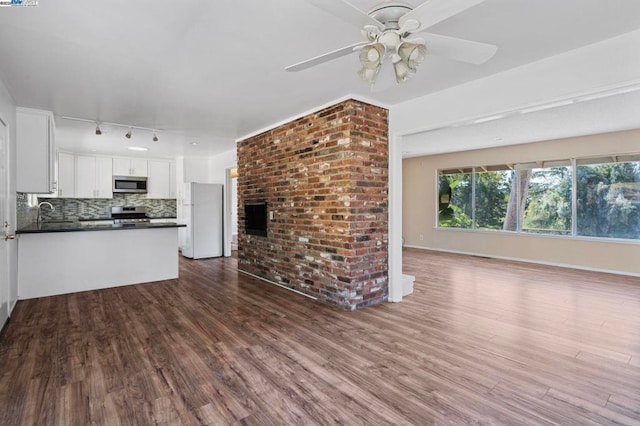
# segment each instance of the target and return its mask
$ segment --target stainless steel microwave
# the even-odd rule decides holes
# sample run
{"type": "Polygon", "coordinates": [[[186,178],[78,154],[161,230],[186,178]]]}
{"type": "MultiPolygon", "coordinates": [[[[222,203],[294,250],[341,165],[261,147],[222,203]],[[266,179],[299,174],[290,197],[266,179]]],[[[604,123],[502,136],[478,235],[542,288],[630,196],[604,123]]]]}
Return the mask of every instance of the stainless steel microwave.
{"type": "Polygon", "coordinates": [[[147,193],[147,177],[121,176],[113,176],[113,193],[147,193]]]}

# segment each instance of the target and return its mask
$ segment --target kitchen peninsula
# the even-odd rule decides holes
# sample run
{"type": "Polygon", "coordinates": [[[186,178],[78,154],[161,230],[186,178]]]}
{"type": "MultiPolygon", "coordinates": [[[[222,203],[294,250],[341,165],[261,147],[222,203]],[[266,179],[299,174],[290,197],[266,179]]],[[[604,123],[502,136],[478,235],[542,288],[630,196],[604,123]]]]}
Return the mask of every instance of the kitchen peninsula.
{"type": "Polygon", "coordinates": [[[175,223],[153,223],[86,225],[79,222],[31,224],[17,231],[19,256],[18,277],[19,299],[26,299],[91,290],[178,278],[178,254],[177,250],[178,228],[187,226],[175,223]]]}

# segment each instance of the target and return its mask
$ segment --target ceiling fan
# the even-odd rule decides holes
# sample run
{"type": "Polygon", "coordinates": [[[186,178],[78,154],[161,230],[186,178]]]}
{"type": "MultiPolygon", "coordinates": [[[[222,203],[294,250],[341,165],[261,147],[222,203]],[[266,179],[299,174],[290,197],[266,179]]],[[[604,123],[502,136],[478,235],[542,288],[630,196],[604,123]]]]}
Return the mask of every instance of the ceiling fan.
{"type": "Polygon", "coordinates": [[[361,78],[373,86],[384,63],[391,63],[397,83],[405,82],[415,74],[418,66],[428,54],[446,57],[458,61],[474,64],[481,64],[489,60],[498,50],[494,45],[424,32],[428,28],[446,19],[464,11],[485,0],[428,0],[415,8],[403,1],[385,1],[376,5],[366,13],[355,7],[346,0],[306,0],[311,4],[337,17],[362,29],[366,41],[361,41],[303,61],[285,68],[286,71],[297,72],[358,51],[362,67],[358,73],[361,78]]]}

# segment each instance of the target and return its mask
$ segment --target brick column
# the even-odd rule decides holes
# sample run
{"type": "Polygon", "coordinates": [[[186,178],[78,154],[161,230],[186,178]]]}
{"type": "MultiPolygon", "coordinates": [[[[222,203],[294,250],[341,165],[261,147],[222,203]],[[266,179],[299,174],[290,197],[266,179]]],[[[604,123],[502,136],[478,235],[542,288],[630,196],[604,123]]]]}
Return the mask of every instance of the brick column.
{"type": "Polygon", "coordinates": [[[388,110],[354,100],[348,100],[242,141],[238,145],[238,253],[240,269],[274,282],[316,297],[320,301],[343,309],[352,310],[385,301],[388,295],[387,247],[388,195],[388,110]],[[248,235],[244,232],[244,202],[266,201],[272,219],[268,221],[267,237],[248,235]]]}

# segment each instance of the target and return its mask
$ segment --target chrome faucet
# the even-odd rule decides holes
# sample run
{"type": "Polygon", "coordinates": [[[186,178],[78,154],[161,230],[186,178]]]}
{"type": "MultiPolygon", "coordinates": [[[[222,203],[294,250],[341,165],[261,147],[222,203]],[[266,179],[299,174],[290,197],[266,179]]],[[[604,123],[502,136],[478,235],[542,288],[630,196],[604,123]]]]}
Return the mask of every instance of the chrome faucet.
{"type": "Polygon", "coordinates": [[[53,213],[55,211],[55,207],[49,202],[43,201],[44,202],[40,202],[37,207],[37,218],[36,222],[39,226],[40,222],[40,214],[42,205],[48,205],[53,213]]]}

